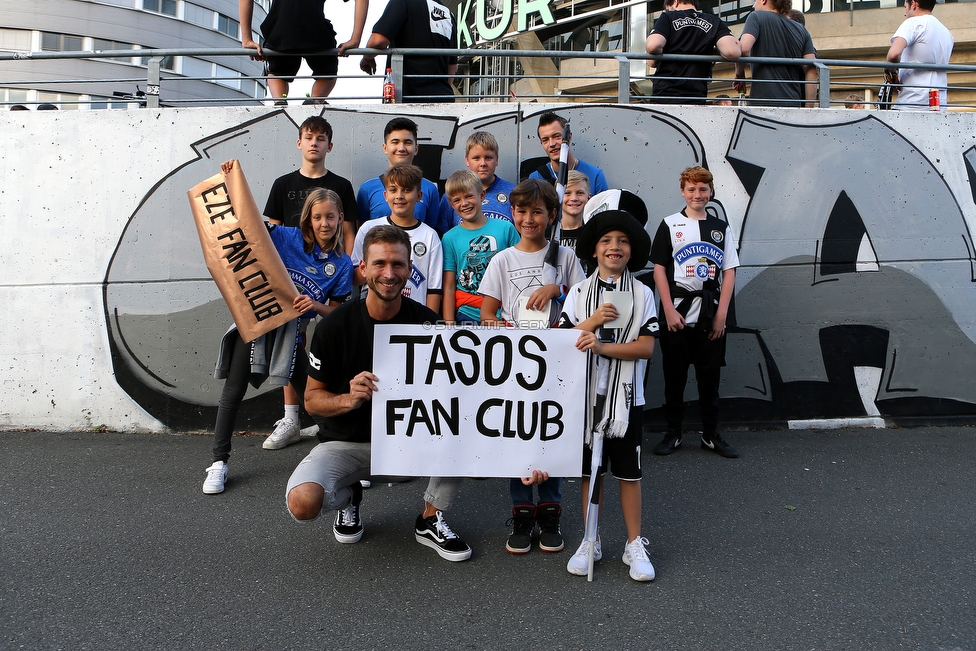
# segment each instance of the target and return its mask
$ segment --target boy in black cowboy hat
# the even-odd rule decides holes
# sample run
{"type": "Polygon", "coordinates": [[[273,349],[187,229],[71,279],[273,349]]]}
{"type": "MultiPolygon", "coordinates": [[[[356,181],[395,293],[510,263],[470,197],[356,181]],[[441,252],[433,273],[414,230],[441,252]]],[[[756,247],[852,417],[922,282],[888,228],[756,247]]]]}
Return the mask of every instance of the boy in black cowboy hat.
{"type": "MultiPolygon", "coordinates": [[[[577,257],[595,262],[596,270],[587,279],[571,287],[564,304],[559,326],[582,330],[575,347],[588,353],[587,398],[594,408],[585,418],[585,441],[592,446],[593,432],[601,432],[604,440],[600,473],[608,468],[620,482],[620,498],[628,539],[621,560],[630,567],[630,577],[638,581],[653,581],[655,571],[646,553],[647,539],[641,536],[641,485],[640,450],[642,435],[643,380],[647,360],[651,357],[658,328],[653,292],[632,275],[644,268],[648,258],[651,242],[641,223],[627,211],[607,210],[593,215],[583,227],[576,245],[577,257]]],[[[595,543],[585,540],[568,563],[567,570],[576,575],[587,575],[590,544],[594,545],[594,561],[602,557],[601,540],[597,537],[595,543]]],[[[592,459],[590,447],[585,447],[583,463],[583,507],[586,516],[592,459]]]]}

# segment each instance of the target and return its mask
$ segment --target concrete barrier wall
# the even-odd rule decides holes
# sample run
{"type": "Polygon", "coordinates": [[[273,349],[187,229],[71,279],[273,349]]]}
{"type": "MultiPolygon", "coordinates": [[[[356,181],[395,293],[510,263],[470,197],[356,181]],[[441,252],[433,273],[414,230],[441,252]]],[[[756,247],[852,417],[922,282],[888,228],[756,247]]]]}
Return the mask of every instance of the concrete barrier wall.
{"type": "MultiPolygon", "coordinates": [[[[683,207],[676,179],[684,167],[702,163],[716,175],[716,209],[724,214],[738,237],[741,262],[722,390],[724,417],[732,421],[838,418],[935,418],[976,413],[976,269],[971,227],[976,221],[976,115],[853,111],[575,105],[558,109],[572,120],[576,155],[603,168],[611,186],[632,189],[648,203],[652,234],[663,217],[683,207]]],[[[299,166],[296,125],[313,112],[312,106],[286,110],[236,108],[0,114],[0,294],[4,345],[0,355],[0,428],[171,430],[211,428],[221,383],[211,378],[218,342],[230,319],[203,263],[185,192],[217,171],[220,161],[238,157],[261,207],[274,178],[299,166]]],[[[534,133],[541,104],[488,104],[447,107],[327,107],[324,113],[337,132],[327,166],[357,185],[385,169],[381,130],[391,115],[408,115],[420,124],[422,150],[418,160],[429,177],[443,179],[463,165],[464,141],[473,130],[494,132],[503,150],[498,174],[510,180],[542,153],[534,133]]],[[[280,392],[250,396],[241,426],[268,427],[280,414],[280,392]]],[[[662,399],[659,364],[652,364],[647,393],[653,416],[662,399]]]]}

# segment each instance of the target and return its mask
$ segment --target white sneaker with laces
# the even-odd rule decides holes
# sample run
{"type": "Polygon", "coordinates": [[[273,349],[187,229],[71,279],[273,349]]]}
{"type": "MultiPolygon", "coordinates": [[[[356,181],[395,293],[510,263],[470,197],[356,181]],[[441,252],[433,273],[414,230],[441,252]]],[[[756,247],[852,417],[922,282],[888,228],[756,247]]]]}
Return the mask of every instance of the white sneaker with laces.
{"type": "Polygon", "coordinates": [[[269,450],[277,450],[299,441],[301,436],[301,431],[300,424],[289,418],[283,418],[275,423],[275,427],[272,433],[264,442],[262,448],[269,450]]]}
{"type": "MultiPolygon", "coordinates": [[[[578,549],[570,559],[567,564],[567,571],[572,574],[579,576],[587,576],[589,567],[589,556],[590,542],[584,540],[578,549]]],[[[594,562],[598,561],[602,559],[602,544],[599,535],[594,543],[594,562]]]]}
{"type": "Polygon", "coordinates": [[[216,461],[211,466],[206,469],[207,476],[202,489],[205,494],[218,494],[223,492],[228,472],[228,467],[225,461],[216,461]]]}
{"type": "Polygon", "coordinates": [[[645,546],[650,543],[646,537],[639,537],[626,544],[622,557],[622,562],[630,567],[629,576],[636,581],[652,581],[655,577],[655,572],[653,566],[649,560],[645,546]]]}

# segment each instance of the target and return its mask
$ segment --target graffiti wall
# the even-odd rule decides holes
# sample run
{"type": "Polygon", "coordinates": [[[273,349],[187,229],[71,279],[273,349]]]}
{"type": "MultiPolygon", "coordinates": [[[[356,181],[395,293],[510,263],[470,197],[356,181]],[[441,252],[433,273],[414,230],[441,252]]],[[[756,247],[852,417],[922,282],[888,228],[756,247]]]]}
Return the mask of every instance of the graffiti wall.
{"type": "MultiPolygon", "coordinates": [[[[733,226],[741,259],[721,392],[724,417],[733,421],[876,417],[888,421],[976,414],[976,258],[970,226],[976,222],[976,115],[850,111],[594,105],[489,104],[446,107],[349,107],[241,108],[0,114],[0,299],[4,304],[0,428],[176,430],[211,428],[222,383],[212,378],[218,344],[231,319],[206,271],[185,191],[216,172],[221,160],[239,158],[259,206],[263,206],[273,179],[300,166],[296,125],[314,112],[324,114],[336,131],[327,167],[358,185],[385,170],[381,131],[392,115],[409,115],[420,125],[421,152],[416,161],[438,182],[463,165],[465,139],[476,130],[490,130],[501,144],[500,176],[514,180],[544,154],[534,133],[539,113],[553,107],[572,121],[577,157],[603,168],[611,187],[627,187],[646,200],[651,217],[646,228],[653,234],[663,217],[683,207],[677,181],[681,169],[701,163],[715,174],[716,209],[733,226]]],[[[280,413],[280,392],[250,392],[241,426],[268,428],[280,413]]],[[[649,416],[656,417],[663,395],[659,363],[652,363],[647,382],[649,416]]],[[[693,381],[685,397],[696,400],[693,381]]]]}

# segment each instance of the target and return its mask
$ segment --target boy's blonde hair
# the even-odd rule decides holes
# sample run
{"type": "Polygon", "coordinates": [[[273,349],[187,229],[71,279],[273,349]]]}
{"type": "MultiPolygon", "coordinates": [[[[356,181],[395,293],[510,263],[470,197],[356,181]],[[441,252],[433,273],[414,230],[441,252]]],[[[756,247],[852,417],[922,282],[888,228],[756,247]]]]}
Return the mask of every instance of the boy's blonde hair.
{"type": "Polygon", "coordinates": [[[398,164],[389,169],[382,177],[382,180],[384,188],[392,183],[407,190],[420,190],[423,176],[422,170],[415,165],[409,164],[398,164]]]}
{"type": "Polygon", "coordinates": [[[567,177],[566,188],[572,185],[581,184],[586,188],[587,193],[590,193],[590,185],[588,176],[582,172],[575,170],[569,170],[567,177]]]}
{"type": "Polygon", "coordinates": [[[497,140],[491,133],[484,131],[477,131],[469,136],[466,142],[465,156],[467,156],[471,149],[475,146],[480,146],[484,149],[494,152],[497,156],[499,153],[499,148],[497,140]]]}
{"type": "Polygon", "coordinates": [[[318,187],[310,191],[303,205],[300,220],[300,227],[304,243],[304,249],[306,253],[311,253],[316,243],[311,218],[311,212],[314,206],[320,203],[328,201],[333,203],[338,211],[340,218],[334,234],[322,249],[323,253],[331,253],[341,250],[340,246],[343,236],[343,206],[340,198],[336,192],[330,189],[318,187]]]}
{"type": "Polygon", "coordinates": [[[483,189],[481,181],[475,173],[468,169],[462,169],[451,174],[445,182],[445,194],[449,199],[451,195],[464,192],[470,192],[476,195],[480,195],[483,189]]]}

